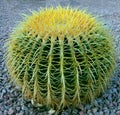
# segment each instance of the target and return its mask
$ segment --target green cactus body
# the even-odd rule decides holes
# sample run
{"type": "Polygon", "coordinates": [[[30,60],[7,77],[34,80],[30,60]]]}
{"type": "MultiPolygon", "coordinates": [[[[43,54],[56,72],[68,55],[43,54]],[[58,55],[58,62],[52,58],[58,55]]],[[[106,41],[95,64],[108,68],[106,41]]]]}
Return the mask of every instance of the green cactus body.
{"type": "Polygon", "coordinates": [[[6,54],[6,59],[8,70],[10,74],[12,80],[21,88],[24,95],[34,101],[43,105],[49,106],[53,108],[63,108],[67,106],[75,106],[80,103],[86,103],[93,100],[96,97],[105,89],[111,75],[115,66],[115,56],[114,49],[112,43],[111,38],[107,31],[103,28],[102,24],[98,23],[95,18],[88,14],[83,11],[79,11],[78,9],[74,9],[58,7],[56,8],[47,8],[38,12],[33,12],[31,16],[26,16],[26,19],[17,26],[13,32],[10,37],[7,43],[6,54]]]}

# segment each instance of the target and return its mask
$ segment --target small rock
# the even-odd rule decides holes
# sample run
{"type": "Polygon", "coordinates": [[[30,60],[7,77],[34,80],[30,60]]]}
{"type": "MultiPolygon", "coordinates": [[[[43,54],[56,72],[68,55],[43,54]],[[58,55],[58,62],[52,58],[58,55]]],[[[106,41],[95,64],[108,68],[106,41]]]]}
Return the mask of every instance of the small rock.
{"type": "Polygon", "coordinates": [[[82,111],[78,113],[80,114],[78,115],[84,115],[84,112],[82,111]]]}
{"type": "Polygon", "coordinates": [[[100,110],[99,115],[103,115],[103,112],[101,111],[100,110]]]}
{"type": "Polygon", "coordinates": [[[111,103],[107,100],[105,100],[106,105],[109,105],[111,103]]]}
{"type": "Polygon", "coordinates": [[[24,115],[24,112],[23,111],[19,111],[21,112],[16,114],[17,115],[24,115]]]}
{"type": "Polygon", "coordinates": [[[116,93],[117,93],[117,89],[115,88],[113,88],[113,92],[116,93]]]}
{"type": "Polygon", "coordinates": [[[89,113],[89,115],[94,115],[91,113],[89,113]]]}
{"type": "Polygon", "coordinates": [[[55,110],[51,109],[51,111],[50,109],[48,113],[50,114],[48,115],[53,115],[51,114],[55,113],[55,110]]]}
{"type": "Polygon", "coordinates": [[[108,99],[111,103],[112,99],[111,94],[110,96],[109,94],[108,99]]]}
{"type": "Polygon", "coordinates": [[[83,105],[81,104],[77,106],[77,109],[81,111],[84,109],[83,105]]]}
{"type": "Polygon", "coordinates": [[[114,28],[116,29],[113,31],[118,32],[120,31],[120,27],[116,27],[118,28],[114,28]]]}
{"type": "Polygon", "coordinates": [[[111,102],[109,106],[110,108],[114,106],[113,105],[111,102]]]}
{"type": "Polygon", "coordinates": [[[93,108],[92,110],[94,114],[95,113],[97,112],[97,108],[93,108]]]}
{"type": "Polygon", "coordinates": [[[24,105],[22,105],[22,110],[24,111],[28,110],[26,106],[24,105]]]}
{"type": "Polygon", "coordinates": [[[117,106],[117,102],[114,101],[113,104],[115,106],[117,106]]]}
{"type": "Polygon", "coordinates": [[[7,70],[8,69],[4,68],[3,73],[5,73],[6,75],[7,70]]]}
{"type": "Polygon", "coordinates": [[[87,104],[86,107],[85,105],[86,110],[90,110],[91,106],[87,104]]]}
{"type": "Polygon", "coordinates": [[[16,107],[16,110],[19,111],[20,111],[21,108],[20,107],[16,107]]]}
{"type": "Polygon", "coordinates": [[[7,115],[7,110],[4,110],[4,115],[7,115]]]}
{"type": "Polygon", "coordinates": [[[102,99],[99,98],[99,100],[98,98],[96,103],[98,103],[98,105],[102,103],[102,99]]]}
{"type": "Polygon", "coordinates": [[[120,110],[120,104],[117,109],[120,110]]]}
{"type": "Polygon", "coordinates": [[[116,111],[115,107],[112,111],[115,113],[116,111]]]}
{"type": "Polygon", "coordinates": [[[69,115],[68,112],[64,111],[60,114],[63,115],[69,115]]]}
{"type": "Polygon", "coordinates": [[[119,109],[116,113],[116,115],[120,115],[120,111],[119,109]]]}
{"type": "MultiPolygon", "coordinates": [[[[34,115],[34,111],[31,107],[31,109],[29,109],[29,113],[30,115],[34,115]]],[[[42,111],[41,110],[41,112],[42,112],[42,111]]]]}
{"type": "Polygon", "coordinates": [[[73,109],[69,108],[64,112],[67,112],[69,114],[73,111],[71,110],[73,109]]]}
{"type": "Polygon", "coordinates": [[[106,107],[104,107],[103,110],[108,110],[108,108],[106,107]]]}
{"type": "Polygon", "coordinates": [[[93,115],[100,115],[99,112],[97,112],[93,115]]]}
{"type": "Polygon", "coordinates": [[[4,87],[4,89],[2,89],[2,93],[3,95],[7,93],[7,91],[4,87]]]}
{"type": "Polygon", "coordinates": [[[8,112],[8,115],[13,115],[14,113],[14,111],[11,107],[8,112]]]}
{"type": "Polygon", "coordinates": [[[109,115],[109,110],[107,109],[105,110],[104,111],[104,115],[109,115]]]}
{"type": "Polygon", "coordinates": [[[98,103],[95,99],[94,104],[97,108],[98,104],[98,103]]]}
{"type": "Polygon", "coordinates": [[[73,115],[77,115],[78,114],[78,110],[77,109],[73,109],[72,113],[73,115]]]}
{"type": "Polygon", "coordinates": [[[0,56],[2,56],[2,52],[0,52],[0,56]]]}
{"type": "Polygon", "coordinates": [[[118,103],[120,103],[120,97],[118,100],[118,103]]]}
{"type": "Polygon", "coordinates": [[[3,115],[3,113],[4,112],[0,111],[0,115],[3,115]]]}
{"type": "Polygon", "coordinates": [[[0,97],[0,103],[2,103],[4,101],[3,98],[0,97]]]}
{"type": "Polygon", "coordinates": [[[90,114],[91,112],[91,110],[89,110],[88,109],[87,114],[90,114]]]}
{"type": "Polygon", "coordinates": [[[0,108],[0,110],[3,111],[5,110],[4,105],[3,107],[1,103],[0,108]]]}

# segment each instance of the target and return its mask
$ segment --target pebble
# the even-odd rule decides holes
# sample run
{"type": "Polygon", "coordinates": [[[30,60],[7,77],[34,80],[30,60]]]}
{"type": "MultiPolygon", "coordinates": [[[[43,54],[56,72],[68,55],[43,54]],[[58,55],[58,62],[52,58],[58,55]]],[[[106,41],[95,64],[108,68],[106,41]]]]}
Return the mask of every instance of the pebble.
{"type": "Polygon", "coordinates": [[[116,115],[120,115],[120,111],[119,109],[116,113],[116,115]]]}
{"type": "Polygon", "coordinates": [[[7,110],[4,110],[4,115],[8,115],[8,114],[7,110]]]}
{"type": "Polygon", "coordinates": [[[117,109],[120,110],[120,106],[119,104],[117,109]]]}
{"type": "Polygon", "coordinates": [[[87,114],[90,114],[91,112],[91,110],[89,110],[88,109],[87,114]]]}
{"type": "Polygon", "coordinates": [[[109,94],[108,99],[111,103],[112,99],[112,96],[110,95],[109,94]]]}
{"type": "Polygon", "coordinates": [[[109,100],[105,100],[105,102],[108,106],[110,103],[110,101],[109,100]]]}
{"type": "Polygon", "coordinates": [[[4,101],[3,98],[0,97],[0,103],[2,103],[4,101]]]}
{"type": "Polygon", "coordinates": [[[3,55],[1,51],[0,52],[0,57],[4,56],[3,55]]]}
{"type": "Polygon", "coordinates": [[[119,39],[120,41],[120,35],[118,35],[117,34],[116,39],[119,39]]]}
{"type": "Polygon", "coordinates": [[[25,112],[21,111],[20,112],[15,115],[24,115],[24,113],[25,112]]]}
{"type": "Polygon", "coordinates": [[[95,99],[94,104],[96,107],[99,106],[97,100],[96,101],[95,99]]]}
{"type": "Polygon", "coordinates": [[[4,88],[2,91],[2,93],[3,95],[7,93],[7,90],[4,88]]]}
{"type": "Polygon", "coordinates": [[[22,110],[24,111],[25,110],[26,112],[26,108],[27,109],[25,105],[22,105],[22,110]]]}
{"type": "Polygon", "coordinates": [[[113,31],[119,32],[120,31],[120,27],[118,27],[113,31]]]}
{"type": "Polygon", "coordinates": [[[98,113],[101,115],[105,114],[101,111],[98,113]]]}
{"type": "Polygon", "coordinates": [[[60,114],[63,115],[69,115],[69,113],[65,111],[64,111],[60,114]]]}
{"type": "Polygon", "coordinates": [[[93,108],[92,110],[94,114],[95,113],[97,112],[97,108],[93,108]]]}
{"type": "Polygon", "coordinates": [[[3,115],[3,113],[4,112],[0,111],[0,115],[3,115]]]}
{"type": "Polygon", "coordinates": [[[93,115],[99,115],[99,112],[97,112],[93,115]]]}
{"type": "Polygon", "coordinates": [[[13,115],[14,113],[14,111],[11,107],[8,112],[8,115],[13,115]]]}
{"type": "Polygon", "coordinates": [[[86,110],[89,110],[91,107],[92,106],[88,104],[85,106],[86,110]]]}
{"type": "Polygon", "coordinates": [[[104,110],[104,114],[107,115],[109,115],[109,110],[107,109],[108,110],[104,110]]]}
{"type": "Polygon", "coordinates": [[[110,115],[116,115],[116,113],[112,110],[110,113],[110,115]]]}
{"type": "Polygon", "coordinates": [[[56,110],[51,109],[51,111],[50,109],[48,113],[51,115],[56,112],[54,111],[56,110]]]}
{"type": "Polygon", "coordinates": [[[110,102],[109,108],[112,108],[113,106],[112,102],[111,104],[110,102]]]}
{"type": "Polygon", "coordinates": [[[84,115],[84,113],[85,112],[81,111],[80,110],[79,115],[84,115]]]}
{"type": "Polygon", "coordinates": [[[4,111],[5,110],[4,106],[1,105],[0,108],[1,111],[4,111]]]}
{"type": "Polygon", "coordinates": [[[107,106],[106,108],[105,106],[103,109],[104,112],[104,110],[108,110],[107,106]]]}
{"type": "Polygon", "coordinates": [[[89,115],[94,115],[91,113],[89,113],[89,115]]]}
{"type": "Polygon", "coordinates": [[[7,92],[8,91],[4,88],[3,90],[2,88],[1,98],[3,98],[3,97],[7,92]]]}
{"type": "Polygon", "coordinates": [[[21,107],[16,107],[16,110],[19,111],[20,111],[21,107]]]}
{"type": "Polygon", "coordinates": [[[71,113],[72,115],[76,115],[80,112],[76,109],[73,109],[71,113]]]}

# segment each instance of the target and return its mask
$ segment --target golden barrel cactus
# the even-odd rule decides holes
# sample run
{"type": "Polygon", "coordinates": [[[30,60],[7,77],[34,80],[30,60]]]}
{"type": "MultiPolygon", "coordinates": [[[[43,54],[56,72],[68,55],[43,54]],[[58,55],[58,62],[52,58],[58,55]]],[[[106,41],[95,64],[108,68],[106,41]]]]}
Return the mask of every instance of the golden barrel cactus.
{"type": "Polygon", "coordinates": [[[6,61],[7,65],[11,78],[22,90],[23,95],[29,98],[35,102],[51,107],[55,109],[62,109],[67,106],[75,106],[80,103],[86,103],[92,100],[105,90],[107,84],[114,69],[115,65],[115,54],[113,45],[111,37],[108,32],[92,15],[88,14],[84,11],[81,11],[77,9],[72,9],[68,7],[65,8],[59,7],[56,8],[49,8],[43,9],[38,12],[32,12],[32,16],[26,16],[25,20],[20,23],[13,31],[10,36],[6,45],[6,61]]]}

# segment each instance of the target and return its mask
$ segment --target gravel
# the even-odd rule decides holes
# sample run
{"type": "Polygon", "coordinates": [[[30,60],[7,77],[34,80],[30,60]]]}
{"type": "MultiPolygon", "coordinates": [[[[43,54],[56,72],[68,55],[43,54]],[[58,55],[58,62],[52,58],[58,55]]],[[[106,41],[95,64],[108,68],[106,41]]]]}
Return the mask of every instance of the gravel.
{"type": "Polygon", "coordinates": [[[82,9],[86,9],[91,13],[94,15],[98,16],[99,20],[103,21],[103,22],[107,28],[110,28],[111,32],[114,36],[116,44],[116,48],[118,53],[118,61],[117,65],[116,70],[113,75],[114,77],[112,78],[110,83],[104,93],[99,97],[91,104],[82,105],[78,105],[78,107],[74,108],[68,108],[64,110],[59,112],[59,115],[120,115],[120,6],[120,1],[118,0],[106,0],[106,2],[102,0],[101,1],[90,1],[92,2],[81,0],[59,0],[59,2],[54,0],[23,0],[0,0],[0,115],[42,115],[53,114],[54,112],[55,111],[48,109],[50,108],[42,107],[36,107],[31,104],[30,100],[24,99],[22,99],[21,91],[19,89],[15,84],[11,83],[9,77],[3,58],[3,47],[2,47],[6,39],[8,39],[9,34],[14,26],[22,19],[20,15],[23,13],[30,13],[29,10],[30,9],[38,10],[40,6],[42,7],[49,6],[52,4],[54,6],[60,3],[63,7],[64,6],[68,5],[68,3],[73,7],[78,7],[82,9]]]}

